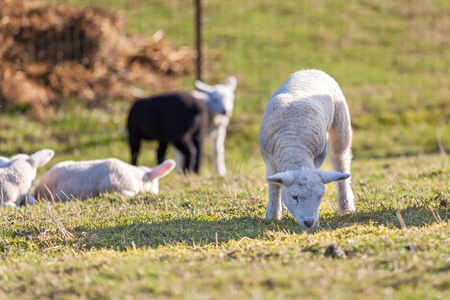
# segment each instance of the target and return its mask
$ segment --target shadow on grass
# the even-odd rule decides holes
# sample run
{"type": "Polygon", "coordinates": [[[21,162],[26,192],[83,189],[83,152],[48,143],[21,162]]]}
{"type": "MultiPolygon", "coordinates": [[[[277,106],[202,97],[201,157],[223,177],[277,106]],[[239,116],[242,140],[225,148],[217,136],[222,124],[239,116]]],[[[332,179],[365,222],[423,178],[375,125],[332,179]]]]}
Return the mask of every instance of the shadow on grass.
{"type": "Polygon", "coordinates": [[[116,248],[123,249],[133,244],[138,248],[146,246],[155,247],[168,245],[183,244],[189,246],[197,246],[214,245],[233,240],[237,241],[245,237],[254,239],[264,237],[268,230],[279,231],[288,231],[291,233],[298,233],[304,231],[295,222],[292,218],[287,218],[280,221],[265,221],[264,219],[253,217],[239,217],[239,218],[216,220],[181,219],[151,223],[140,223],[129,225],[121,225],[96,229],[76,228],[76,234],[84,243],[83,247],[88,249],[93,248],[116,248]]]}
{"type": "MultiPolygon", "coordinates": [[[[220,243],[233,241],[237,242],[243,238],[260,239],[272,238],[274,232],[293,234],[303,233],[305,230],[298,225],[296,221],[289,213],[285,212],[283,219],[279,221],[269,221],[256,217],[243,217],[219,220],[182,219],[151,223],[140,223],[128,225],[121,225],[96,229],[76,228],[75,231],[81,242],[81,246],[86,249],[97,248],[111,248],[123,250],[133,247],[151,247],[155,248],[160,246],[181,244],[191,246],[219,245],[220,243]]],[[[382,211],[356,213],[342,216],[338,214],[320,219],[321,227],[308,232],[312,234],[318,232],[359,225],[385,226],[391,228],[401,228],[401,224],[396,215],[396,211],[387,209],[382,211]]],[[[409,208],[401,211],[404,222],[407,227],[422,227],[437,221],[430,210],[426,211],[422,208],[409,208]]],[[[445,211],[437,211],[441,216],[445,216],[445,211]]]]}
{"type": "MultiPolygon", "coordinates": [[[[10,241],[0,246],[0,253],[3,248],[11,246],[29,248],[31,243],[44,248],[53,248],[57,245],[68,244],[87,250],[94,248],[99,249],[113,249],[123,251],[127,249],[149,247],[155,248],[169,245],[173,246],[180,245],[191,247],[205,246],[214,247],[224,243],[238,243],[242,239],[248,238],[262,240],[282,239],[299,234],[304,234],[305,230],[297,222],[287,210],[280,221],[266,221],[260,213],[253,213],[236,217],[231,214],[227,214],[219,218],[201,214],[177,219],[172,218],[152,223],[151,219],[145,218],[146,222],[137,222],[130,224],[99,227],[100,223],[88,221],[80,226],[68,230],[63,220],[57,216],[52,219],[56,228],[44,231],[33,225],[24,230],[15,230],[13,226],[3,228],[4,235],[10,241]]],[[[320,218],[320,227],[307,231],[312,235],[331,232],[339,228],[359,227],[364,230],[367,226],[395,228],[403,227],[394,208],[381,208],[370,210],[361,210],[353,214],[341,215],[337,213],[322,214],[320,218]]],[[[429,224],[447,220],[448,206],[437,208],[433,210],[424,206],[403,208],[400,212],[403,225],[409,228],[423,228],[429,224]]],[[[118,224],[113,219],[103,220],[111,224],[118,224]]]]}
{"type": "MultiPolygon", "coordinates": [[[[390,209],[376,210],[368,212],[357,212],[353,214],[339,215],[338,214],[325,218],[321,218],[321,226],[326,229],[332,229],[343,228],[357,225],[361,225],[384,226],[390,228],[401,228],[402,226],[401,221],[398,219],[396,209],[390,209]]],[[[436,211],[434,216],[432,211],[424,207],[410,207],[401,210],[400,214],[405,226],[408,227],[415,227],[419,228],[424,227],[434,222],[439,222],[445,219],[447,213],[445,209],[440,209],[436,211]],[[441,218],[440,220],[436,218],[438,213],[441,218]]]]}

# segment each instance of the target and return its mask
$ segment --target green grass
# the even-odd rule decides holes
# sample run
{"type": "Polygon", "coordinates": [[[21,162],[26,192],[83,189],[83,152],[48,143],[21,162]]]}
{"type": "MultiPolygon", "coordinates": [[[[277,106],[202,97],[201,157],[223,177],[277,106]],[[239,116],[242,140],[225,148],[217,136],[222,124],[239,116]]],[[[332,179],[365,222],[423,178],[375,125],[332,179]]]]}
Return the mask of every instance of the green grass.
{"type": "MultiPolygon", "coordinates": [[[[228,131],[226,160],[230,173],[225,179],[213,175],[208,146],[201,175],[185,178],[172,174],[160,181],[160,195],[145,194],[129,199],[114,195],[67,203],[43,203],[15,210],[8,208],[0,209],[0,298],[34,299],[38,298],[187,299],[447,299],[450,295],[450,243],[448,213],[450,202],[450,164],[443,150],[450,148],[450,79],[448,67],[450,63],[448,22],[450,7],[445,1],[354,1],[347,3],[332,1],[205,1],[205,82],[216,83],[232,73],[239,78],[235,111],[228,131]],[[320,228],[304,231],[287,211],[281,221],[264,221],[267,196],[264,165],[260,157],[257,136],[265,104],[272,93],[295,71],[304,68],[323,69],[337,80],[348,100],[354,129],[352,179],[357,205],[356,214],[340,216],[338,212],[334,185],[329,185],[320,210],[320,228]],[[335,258],[326,255],[328,247],[335,243],[345,252],[345,257],[335,258]]],[[[110,99],[94,109],[68,103],[60,110],[50,109],[47,119],[37,122],[20,112],[0,114],[0,155],[9,156],[20,150],[30,153],[43,148],[52,148],[57,153],[50,163],[38,170],[38,178],[58,161],[115,157],[129,162],[125,125],[129,104],[110,99]]],[[[129,33],[152,33],[161,28],[175,46],[193,45],[192,3],[184,1],[104,1],[95,1],[97,5],[124,10],[129,33]]],[[[155,164],[155,143],[145,143],[139,162],[151,166],[155,164]]],[[[191,75],[180,78],[180,87],[193,88],[191,75]]],[[[71,1],[87,5],[94,1],[71,1]]]]}
{"type": "Polygon", "coordinates": [[[174,175],[163,181],[160,195],[143,195],[130,199],[109,195],[85,201],[60,204],[41,203],[32,207],[2,210],[0,219],[3,263],[0,274],[0,289],[7,295],[19,298],[79,296],[89,298],[100,297],[122,299],[126,297],[186,298],[313,298],[317,297],[354,298],[437,299],[449,296],[450,247],[447,215],[450,199],[448,162],[438,154],[420,157],[361,161],[354,162],[354,187],[357,197],[357,212],[353,215],[339,216],[334,187],[329,185],[321,209],[320,228],[308,231],[303,230],[287,212],[281,221],[269,222],[263,219],[267,191],[263,174],[229,176],[226,180],[200,177],[184,178],[174,175]],[[337,243],[345,252],[346,258],[326,257],[326,248],[337,243]],[[407,227],[403,230],[396,214],[398,208],[407,227]]]}
{"type": "MultiPolygon", "coordinates": [[[[334,1],[285,1],[281,4],[270,0],[240,2],[235,0],[227,1],[211,0],[204,3],[204,33],[205,53],[204,80],[209,83],[222,82],[230,73],[238,77],[235,116],[230,127],[229,143],[233,153],[240,153],[241,139],[252,140],[249,146],[253,149],[264,107],[270,96],[292,73],[300,69],[313,68],[324,70],[337,80],[347,98],[355,131],[354,158],[361,158],[409,155],[439,151],[439,142],[450,145],[450,108],[448,101],[450,90],[450,53],[447,49],[450,42],[450,34],[447,24],[450,7],[444,0],[425,1],[412,0],[405,3],[400,1],[353,1],[349,3],[341,3],[334,1]]],[[[179,0],[137,1],[127,0],[119,1],[101,0],[94,3],[112,10],[121,9],[126,17],[129,33],[143,33],[152,34],[161,28],[175,47],[183,45],[194,46],[193,3],[179,0]]],[[[181,78],[179,86],[191,90],[194,74],[181,78]]],[[[69,2],[86,4],[91,2],[74,0],[69,2]]],[[[258,154],[250,150],[251,156],[258,154]]]]}

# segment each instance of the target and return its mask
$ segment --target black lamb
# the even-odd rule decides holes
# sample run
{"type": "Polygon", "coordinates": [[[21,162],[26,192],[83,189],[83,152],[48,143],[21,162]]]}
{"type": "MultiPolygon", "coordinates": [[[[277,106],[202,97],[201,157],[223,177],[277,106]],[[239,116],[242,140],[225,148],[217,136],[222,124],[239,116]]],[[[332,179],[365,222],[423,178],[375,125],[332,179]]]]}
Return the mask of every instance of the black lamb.
{"type": "Polygon", "coordinates": [[[200,168],[203,142],[204,135],[207,129],[208,117],[208,110],[205,102],[197,99],[189,93],[183,92],[177,92],[160,95],[138,100],[132,106],[128,118],[127,125],[132,164],[136,165],[140,147],[140,143],[142,139],[159,141],[159,146],[157,152],[158,163],[163,163],[168,142],[172,144],[182,153],[184,159],[184,164],[182,168],[184,172],[190,172],[194,171],[198,173],[200,168]]]}

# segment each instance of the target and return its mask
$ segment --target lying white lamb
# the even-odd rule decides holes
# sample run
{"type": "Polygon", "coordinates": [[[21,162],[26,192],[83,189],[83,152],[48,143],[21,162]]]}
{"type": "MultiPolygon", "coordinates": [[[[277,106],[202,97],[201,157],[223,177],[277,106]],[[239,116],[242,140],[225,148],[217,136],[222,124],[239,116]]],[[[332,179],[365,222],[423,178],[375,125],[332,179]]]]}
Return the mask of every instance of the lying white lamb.
{"type": "Polygon", "coordinates": [[[259,134],[260,150],[265,163],[269,190],[269,199],[266,211],[266,219],[280,219],[282,214],[282,201],[303,228],[309,228],[317,225],[319,206],[325,191],[324,184],[337,180],[338,204],[340,213],[352,212],[355,210],[354,197],[350,184],[350,173],[352,132],[349,113],[345,98],[335,80],[325,73],[317,70],[305,70],[294,73],[271,97],[266,107],[259,134]],[[320,169],[327,153],[327,132],[330,140],[330,161],[333,168],[336,172],[327,172],[320,169]]]}
{"type": "Polygon", "coordinates": [[[25,154],[17,154],[9,158],[7,157],[0,156],[0,167],[4,166],[5,165],[9,162],[15,160],[19,158],[25,158],[25,159],[30,157],[29,155],[25,154]]]}
{"type": "Polygon", "coordinates": [[[134,196],[141,192],[151,192],[155,194],[159,193],[159,179],[169,174],[171,170],[175,167],[175,162],[172,160],[165,161],[152,169],[143,166],[137,167],[114,158],[86,161],[67,161],[61,162],[55,165],[43,175],[35,191],[35,197],[38,199],[45,199],[53,201],[64,201],[72,199],[84,199],[97,196],[103,193],[108,193],[115,192],[130,197],[134,196]]]}
{"type": "MultiPolygon", "coordinates": [[[[233,76],[227,77],[226,84],[219,84],[211,86],[199,80],[194,81],[195,87],[198,89],[191,92],[193,96],[206,102],[208,107],[208,113],[209,117],[207,133],[210,138],[213,151],[213,161],[216,174],[222,176],[226,176],[225,155],[225,149],[224,144],[228,125],[233,112],[235,95],[234,94],[237,84],[237,79],[233,76]],[[221,102],[225,110],[225,114],[210,108],[215,106],[219,107],[218,102],[221,102]],[[212,103],[212,105],[207,104],[212,103]]],[[[178,166],[181,166],[181,157],[180,152],[176,151],[178,166]]]]}
{"type": "Polygon", "coordinates": [[[35,180],[37,168],[46,164],[54,156],[54,151],[50,149],[45,149],[40,151],[39,151],[30,156],[25,154],[19,154],[10,158],[0,157],[0,205],[3,206],[17,207],[24,204],[28,204],[31,205],[35,203],[34,197],[30,194],[30,190],[35,180]]]}

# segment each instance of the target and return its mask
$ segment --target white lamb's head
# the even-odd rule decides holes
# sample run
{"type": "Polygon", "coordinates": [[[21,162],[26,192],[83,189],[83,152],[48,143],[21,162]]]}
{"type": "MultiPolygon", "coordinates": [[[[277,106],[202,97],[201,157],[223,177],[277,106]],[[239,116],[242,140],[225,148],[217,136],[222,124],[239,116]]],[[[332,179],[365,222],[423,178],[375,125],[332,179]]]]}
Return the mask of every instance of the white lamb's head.
{"type": "Polygon", "coordinates": [[[325,184],[335,181],[339,181],[347,179],[351,175],[342,173],[325,171],[318,169],[305,169],[301,170],[292,170],[275,174],[266,178],[269,183],[281,185],[281,193],[282,201],[296,219],[301,226],[305,228],[310,228],[316,226],[318,222],[319,209],[325,190],[325,184]]]}
{"type": "Polygon", "coordinates": [[[150,192],[154,194],[158,194],[159,190],[159,179],[166,176],[175,168],[176,164],[174,160],[167,160],[152,169],[144,166],[139,166],[138,168],[144,171],[143,184],[143,192],[150,192]]]}
{"type": "Polygon", "coordinates": [[[28,159],[30,156],[26,154],[17,154],[11,157],[11,158],[0,156],[0,167],[4,166],[9,163],[10,163],[15,160],[22,158],[24,159],[28,159]]]}
{"type": "Polygon", "coordinates": [[[234,106],[234,101],[235,97],[234,92],[236,88],[237,84],[237,79],[233,76],[229,76],[225,84],[219,84],[211,86],[202,82],[203,81],[197,80],[195,81],[195,85],[198,90],[208,95],[209,100],[207,104],[210,111],[214,114],[221,114],[226,115],[230,117],[232,114],[234,106]]]}

